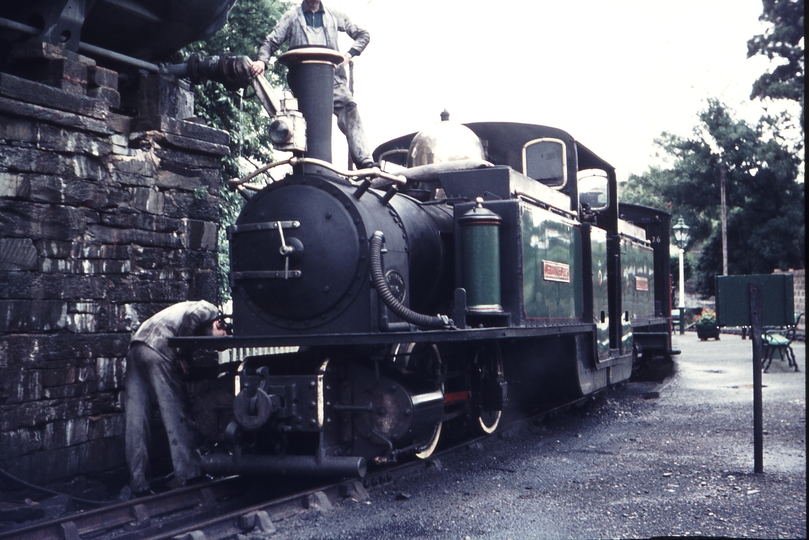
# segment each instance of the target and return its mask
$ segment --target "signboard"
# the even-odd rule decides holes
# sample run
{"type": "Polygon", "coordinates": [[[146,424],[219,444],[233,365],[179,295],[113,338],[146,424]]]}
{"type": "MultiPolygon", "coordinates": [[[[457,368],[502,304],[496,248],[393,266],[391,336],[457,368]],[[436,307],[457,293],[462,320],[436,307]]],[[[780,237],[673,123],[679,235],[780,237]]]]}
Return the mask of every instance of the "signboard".
{"type": "Polygon", "coordinates": [[[716,300],[717,322],[719,326],[732,326],[747,327],[751,326],[749,291],[749,284],[754,281],[762,284],[763,326],[785,326],[794,324],[794,297],[793,274],[773,274],[766,275],[716,276],[716,300]]]}

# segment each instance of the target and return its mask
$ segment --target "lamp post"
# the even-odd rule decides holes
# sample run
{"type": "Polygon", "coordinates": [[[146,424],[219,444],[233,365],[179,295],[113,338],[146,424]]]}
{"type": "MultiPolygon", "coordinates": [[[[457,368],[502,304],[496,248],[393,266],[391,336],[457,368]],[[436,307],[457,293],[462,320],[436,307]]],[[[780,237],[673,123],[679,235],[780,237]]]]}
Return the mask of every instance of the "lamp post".
{"type": "Polygon", "coordinates": [[[684,250],[689,240],[689,232],[690,227],[685,224],[681,216],[673,227],[674,235],[674,243],[679,249],[679,303],[678,307],[679,311],[680,335],[684,335],[685,324],[684,319],[685,315],[684,294],[684,250]]]}

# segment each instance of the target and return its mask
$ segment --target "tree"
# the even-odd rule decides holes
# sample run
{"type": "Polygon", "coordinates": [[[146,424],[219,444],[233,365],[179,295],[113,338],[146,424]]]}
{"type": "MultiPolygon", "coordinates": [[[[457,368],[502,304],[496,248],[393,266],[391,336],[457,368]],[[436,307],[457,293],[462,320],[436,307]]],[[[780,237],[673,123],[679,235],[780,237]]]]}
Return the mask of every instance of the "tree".
{"type": "Polygon", "coordinates": [[[801,108],[800,126],[803,131],[804,124],[804,0],[763,0],[763,12],[759,19],[773,25],[763,34],[757,35],[748,41],[748,58],[758,55],[766,55],[771,61],[777,58],[786,62],[778,65],[770,72],[765,73],[754,83],[750,99],[761,98],[786,99],[798,102],[801,108]]]}
{"type": "MultiPolygon", "coordinates": [[[[220,303],[229,298],[227,275],[229,262],[225,230],[228,225],[234,222],[243,204],[241,196],[229,190],[225,181],[244,174],[245,163],[266,163],[272,160],[271,145],[268,134],[269,119],[256,99],[250,99],[251,91],[231,92],[219,83],[208,82],[194,87],[196,114],[205,120],[207,124],[230,133],[230,154],[224,161],[221,171],[219,249],[219,297],[220,303]]],[[[259,44],[272,30],[287,7],[279,0],[239,0],[230,12],[227,24],[208,40],[191,44],[182,51],[185,56],[195,53],[203,55],[220,55],[224,53],[249,56],[255,58],[259,44]]],[[[283,87],[285,68],[276,63],[272,70],[267,70],[265,74],[274,87],[283,87]]]]}
{"type": "Polygon", "coordinates": [[[677,216],[682,216],[691,227],[691,245],[704,243],[697,265],[697,291],[705,297],[714,294],[714,275],[721,273],[722,265],[720,218],[720,167],[725,169],[728,216],[728,269],[730,274],[770,273],[775,269],[802,268],[805,253],[804,238],[804,184],[797,182],[800,160],[779,133],[777,119],[765,115],[755,127],[734,118],[726,107],[717,100],[709,100],[707,109],[699,114],[700,123],[688,138],[663,133],[656,143],[671,160],[671,166],[667,168],[657,167],[640,176],[631,176],[622,190],[622,197],[629,202],[665,208],[677,216]]]}

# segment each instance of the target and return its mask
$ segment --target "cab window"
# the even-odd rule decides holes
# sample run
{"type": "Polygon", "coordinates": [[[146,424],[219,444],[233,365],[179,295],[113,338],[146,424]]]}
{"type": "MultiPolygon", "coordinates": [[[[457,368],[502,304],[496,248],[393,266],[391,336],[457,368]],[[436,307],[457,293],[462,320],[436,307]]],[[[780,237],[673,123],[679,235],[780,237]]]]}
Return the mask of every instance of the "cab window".
{"type": "Polygon", "coordinates": [[[543,138],[530,141],[524,145],[522,154],[523,160],[523,174],[548,186],[560,189],[565,186],[567,179],[566,147],[564,142],[558,139],[548,138],[543,138]]]}
{"type": "Polygon", "coordinates": [[[592,211],[603,210],[609,206],[608,183],[608,177],[605,171],[598,169],[587,169],[578,172],[578,184],[579,202],[582,206],[587,205],[592,211]]]}

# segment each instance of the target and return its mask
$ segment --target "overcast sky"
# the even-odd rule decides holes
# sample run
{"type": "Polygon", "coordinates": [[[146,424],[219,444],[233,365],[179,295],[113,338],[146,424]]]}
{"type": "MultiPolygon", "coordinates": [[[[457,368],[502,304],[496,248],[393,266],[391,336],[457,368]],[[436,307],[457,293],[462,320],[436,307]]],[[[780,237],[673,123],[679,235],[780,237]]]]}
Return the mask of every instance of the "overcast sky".
{"type": "MultiPolygon", "coordinates": [[[[762,0],[569,0],[560,2],[507,0],[468,1],[424,0],[329,0],[327,5],[340,8],[370,29],[371,44],[355,62],[355,92],[371,147],[402,134],[418,131],[439,120],[439,115],[445,107],[456,122],[509,121],[542,124],[562,128],[616,167],[619,179],[644,172],[654,161],[654,141],[664,130],[687,136],[697,123],[696,114],[705,107],[707,98],[718,97],[740,116],[754,121],[762,112],[760,103],[748,101],[753,81],[768,68],[767,58],[746,59],[746,42],[766,29],[758,20],[762,10],[762,0]]],[[[335,164],[345,152],[336,135],[335,164]]],[[[351,45],[347,38],[340,46],[344,51],[351,45]]]]}

